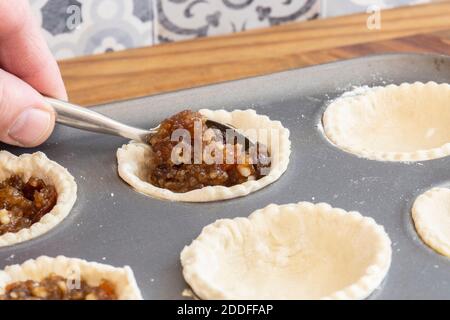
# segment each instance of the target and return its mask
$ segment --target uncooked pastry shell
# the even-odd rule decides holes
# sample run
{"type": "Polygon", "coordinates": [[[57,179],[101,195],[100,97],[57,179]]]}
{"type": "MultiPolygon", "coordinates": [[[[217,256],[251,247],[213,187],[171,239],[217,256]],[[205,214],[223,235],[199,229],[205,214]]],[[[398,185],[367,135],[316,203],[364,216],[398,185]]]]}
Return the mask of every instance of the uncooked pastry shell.
{"type": "Polygon", "coordinates": [[[53,273],[68,279],[78,280],[82,279],[92,286],[98,286],[102,279],[112,282],[115,286],[117,296],[119,300],[142,300],[142,296],[137,284],[131,268],[127,266],[120,268],[94,262],[90,262],[80,259],[61,256],[54,258],[42,256],[34,260],[31,259],[20,265],[14,265],[6,267],[3,271],[0,271],[0,294],[3,294],[7,285],[16,282],[29,280],[40,281],[47,277],[53,273]]]}
{"type": "Polygon", "coordinates": [[[364,217],[359,212],[349,212],[334,208],[327,204],[314,204],[307,202],[301,202],[297,204],[277,205],[272,204],[251,214],[249,218],[242,218],[219,220],[204,228],[200,236],[182,251],[181,256],[184,277],[197,296],[203,299],[361,299],[365,298],[378,287],[387,273],[391,262],[391,242],[383,227],[377,224],[372,218],[364,217]]]}
{"type": "Polygon", "coordinates": [[[414,203],[412,210],[412,215],[416,229],[422,240],[429,246],[439,253],[450,258],[450,189],[444,188],[433,188],[418,197],[414,203]]]}
{"type": "Polygon", "coordinates": [[[230,112],[223,110],[216,111],[203,109],[199,112],[210,119],[218,122],[230,124],[237,128],[242,130],[253,129],[273,129],[278,131],[278,152],[274,152],[269,148],[272,159],[272,166],[269,174],[258,180],[250,181],[230,187],[220,186],[210,186],[195,190],[183,193],[179,193],[173,192],[167,189],[157,187],[146,181],[145,182],[146,168],[152,152],[150,146],[146,144],[133,141],[119,149],[117,153],[118,163],[118,170],[120,177],[133,187],[137,191],[152,197],[174,201],[195,202],[204,202],[228,199],[244,196],[250,193],[263,188],[277,180],[286,171],[289,161],[291,150],[291,143],[289,139],[289,130],[283,127],[279,121],[270,120],[267,116],[259,115],[253,110],[237,110],[230,112]]]}
{"type": "Polygon", "coordinates": [[[46,183],[53,185],[56,189],[58,195],[57,202],[53,209],[42,217],[40,221],[34,224],[29,228],[22,229],[16,233],[7,233],[0,236],[0,247],[12,245],[33,239],[49,231],[62,221],[70,212],[77,198],[77,186],[73,176],[63,167],[55,162],[48,159],[44,153],[40,152],[32,154],[24,154],[18,157],[6,151],[0,151],[0,181],[4,181],[13,175],[19,175],[25,180],[34,177],[41,179],[46,183]]]}
{"type": "Polygon", "coordinates": [[[434,82],[423,83],[417,82],[412,84],[390,85],[385,87],[363,88],[348,93],[337,99],[328,106],[323,118],[324,133],[338,148],[364,158],[383,161],[393,161],[406,162],[428,160],[444,157],[450,154],[450,92],[450,84],[438,84],[434,82]]]}

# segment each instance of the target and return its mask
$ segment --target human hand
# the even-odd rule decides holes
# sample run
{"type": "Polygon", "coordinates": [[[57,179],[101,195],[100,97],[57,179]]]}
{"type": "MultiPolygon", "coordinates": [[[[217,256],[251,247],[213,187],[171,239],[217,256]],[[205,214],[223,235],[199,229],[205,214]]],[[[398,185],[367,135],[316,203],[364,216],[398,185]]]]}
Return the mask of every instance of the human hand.
{"type": "Polygon", "coordinates": [[[27,0],[0,0],[0,141],[10,144],[28,147],[36,146],[44,142],[49,136],[53,130],[55,121],[55,115],[53,109],[44,100],[40,93],[53,97],[66,100],[67,96],[58,66],[46,44],[39,27],[33,17],[27,0]]]}

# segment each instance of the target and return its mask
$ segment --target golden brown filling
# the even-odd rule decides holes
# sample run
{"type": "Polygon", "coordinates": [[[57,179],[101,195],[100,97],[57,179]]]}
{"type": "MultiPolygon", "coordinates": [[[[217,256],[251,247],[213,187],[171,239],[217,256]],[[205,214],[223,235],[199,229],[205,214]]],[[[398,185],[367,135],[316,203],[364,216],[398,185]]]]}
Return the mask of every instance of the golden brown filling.
{"type": "MultiPolygon", "coordinates": [[[[227,143],[225,135],[220,135],[206,125],[206,118],[199,113],[185,110],[163,121],[160,126],[157,133],[151,136],[148,141],[154,152],[154,156],[148,176],[149,182],[158,187],[168,189],[175,192],[185,192],[209,186],[231,186],[243,183],[249,180],[254,180],[262,177],[261,169],[270,167],[270,161],[261,153],[253,155],[246,151],[244,147],[235,140],[233,144],[227,143]],[[176,163],[173,160],[173,152],[181,140],[173,141],[172,134],[181,128],[190,134],[190,155],[180,154],[181,158],[190,160],[176,163]],[[220,158],[224,161],[206,162],[201,154],[200,161],[195,152],[195,143],[199,143],[204,151],[206,147],[211,151],[211,144],[218,144],[216,149],[223,153],[220,158]],[[200,140],[199,135],[195,130],[200,127],[200,140]]],[[[215,156],[215,150],[210,155],[215,156]]]]}
{"type": "Polygon", "coordinates": [[[0,300],[117,300],[117,296],[115,292],[115,288],[113,284],[106,280],[102,280],[99,286],[89,286],[83,279],[78,283],[75,281],[70,281],[60,276],[52,274],[41,281],[34,281],[30,280],[21,282],[12,283],[7,286],[3,295],[0,295],[0,300]]]}
{"type": "Polygon", "coordinates": [[[19,176],[15,175],[0,183],[0,235],[10,232],[17,232],[24,228],[28,228],[32,225],[40,220],[44,215],[52,210],[57,201],[57,193],[55,187],[50,185],[46,185],[43,180],[32,177],[25,183],[19,176]]]}

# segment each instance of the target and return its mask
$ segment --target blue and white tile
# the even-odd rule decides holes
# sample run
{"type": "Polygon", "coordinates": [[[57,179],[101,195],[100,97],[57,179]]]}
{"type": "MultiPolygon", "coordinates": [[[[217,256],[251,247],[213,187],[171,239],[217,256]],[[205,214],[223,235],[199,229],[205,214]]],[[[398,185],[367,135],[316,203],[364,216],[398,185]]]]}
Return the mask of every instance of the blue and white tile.
{"type": "Polygon", "coordinates": [[[223,34],[276,25],[289,22],[317,18],[320,11],[320,0],[315,0],[154,0],[157,21],[154,28],[158,42],[166,42],[223,34]]]}
{"type": "Polygon", "coordinates": [[[116,0],[30,0],[32,6],[52,51],[58,59],[100,53],[144,46],[153,44],[153,7],[152,0],[134,0],[130,1],[116,0]]]}
{"type": "Polygon", "coordinates": [[[355,13],[366,12],[370,7],[377,6],[381,9],[391,8],[400,6],[409,5],[422,4],[432,2],[432,0],[339,0],[341,1],[333,0],[322,0],[322,17],[326,18],[327,17],[346,15],[355,13]]]}

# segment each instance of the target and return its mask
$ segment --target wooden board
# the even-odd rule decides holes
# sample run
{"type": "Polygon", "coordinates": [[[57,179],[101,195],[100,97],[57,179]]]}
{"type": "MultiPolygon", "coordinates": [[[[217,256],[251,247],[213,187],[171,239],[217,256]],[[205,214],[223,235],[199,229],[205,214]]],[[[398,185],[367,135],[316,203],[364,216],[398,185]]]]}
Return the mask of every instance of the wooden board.
{"type": "Polygon", "coordinates": [[[381,30],[368,30],[367,25],[368,14],[363,14],[291,24],[219,37],[214,37],[92,56],[68,60],[60,62],[62,73],[72,102],[84,105],[91,105],[231,80],[347,58],[382,52],[434,52],[450,54],[450,0],[435,4],[406,7],[383,11],[381,15],[381,30]]]}

